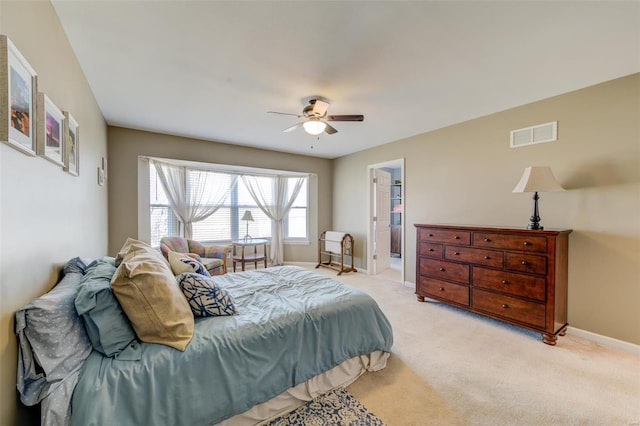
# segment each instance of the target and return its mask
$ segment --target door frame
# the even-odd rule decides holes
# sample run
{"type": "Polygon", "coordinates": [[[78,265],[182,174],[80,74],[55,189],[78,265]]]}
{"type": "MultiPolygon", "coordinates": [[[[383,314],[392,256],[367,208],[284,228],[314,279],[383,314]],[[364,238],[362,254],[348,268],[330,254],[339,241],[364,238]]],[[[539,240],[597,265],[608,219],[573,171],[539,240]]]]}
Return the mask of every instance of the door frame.
{"type": "Polygon", "coordinates": [[[402,219],[401,224],[401,266],[400,270],[401,274],[401,281],[404,286],[405,274],[406,255],[405,244],[405,228],[406,220],[405,209],[406,195],[405,172],[405,158],[398,159],[367,165],[367,203],[368,207],[367,212],[367,274],[374,275],[374,261],[373,257],[374,253],[373,246],[374,242],[373,227],[373,218],[375,209],[374,202],[374,193],[375,189],[373,181],[374,169],[383,168],[400,168],[400,173],[402,184],[402,206],[401,215],[402,219]]]}

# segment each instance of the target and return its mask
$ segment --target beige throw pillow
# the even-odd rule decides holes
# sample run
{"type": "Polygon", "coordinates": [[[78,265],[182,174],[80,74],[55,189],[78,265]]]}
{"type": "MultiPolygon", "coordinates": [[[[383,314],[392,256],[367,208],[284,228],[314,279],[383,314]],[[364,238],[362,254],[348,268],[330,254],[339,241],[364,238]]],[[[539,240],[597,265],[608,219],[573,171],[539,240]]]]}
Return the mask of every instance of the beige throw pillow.
{"type": "Polygon", "coordinates": [[[159,251],[140,241],[129,239],[121,251],[122,260],[111,281],[111,287],[123,310],[129,319],[138,337],[141,341],[168,345],[184,352],[193,335],[194,327],[194,318],[189,305],[182,293],[168,263],[159,251]]]}
{"type": "Polygon", "coordinates": [[[176,276],[186,272],[192,272],[208,276],[210,275],[197,254],[173,252],[175,251],[168,251],[168,259],[171,269],[176,276]]]}

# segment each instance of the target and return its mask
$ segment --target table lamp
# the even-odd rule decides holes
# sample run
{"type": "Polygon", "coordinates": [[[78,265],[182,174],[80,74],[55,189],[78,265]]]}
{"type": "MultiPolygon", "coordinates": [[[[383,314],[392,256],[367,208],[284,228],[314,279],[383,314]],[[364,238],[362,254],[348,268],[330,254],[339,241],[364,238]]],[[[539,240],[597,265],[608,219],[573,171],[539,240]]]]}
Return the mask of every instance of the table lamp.
{"type": "Polygon", "coordinates": [[[249,221],[254,221],[254,219],[250,210],[246,210],[241,220],[246,221],[246,235],[244,236],[244,240],[249,240],[252,238],[251,237],[248,232],[248,227],[249,221]]]}
{"type": "Polygon", "coordinates": [[[540,218],[538,208],[538,201],[539,199],[538,192],[553,192],[564,191],[564,189],[556,180],[550,168],[546,167],[529,167],[525,168],[524,172],[519,182],[513,190],[514,193],[529,192],[534,192],[533,198],[534,202],[533,211],[527,229],[536,230],[540,230],[545,229],[539,224],[540,218]]]}

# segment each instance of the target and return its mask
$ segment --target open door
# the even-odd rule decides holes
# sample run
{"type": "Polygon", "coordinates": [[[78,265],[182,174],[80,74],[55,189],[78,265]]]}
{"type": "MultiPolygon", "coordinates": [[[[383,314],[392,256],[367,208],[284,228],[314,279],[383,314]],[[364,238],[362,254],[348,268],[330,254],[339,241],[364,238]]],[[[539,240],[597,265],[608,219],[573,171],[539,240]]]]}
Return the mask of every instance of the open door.
{"type": "Polygon", "coordinates": [[[390,267],[390,245],[391,241],[390,226],[391,207],[390,198],[391,174],[381,169],[374,169],[374,175],[375,179],[374,184],[374,208],[375,208],[373,221],[374,233],[374,275],[390,267]]]}
{"type": "MultiPolygon", "coordinates": [[[[403,158],[367,165],[367,201],[368,205],[367,212],[367,256],[368,274],[374,275],[383,274],[385,279],[404,283],[405,254],[404,243],[405,228],[404,211],[404,206],[406,199],[406,191],[402,191],[402,198],[391,198],[395,181],[404,182],[404,159],[403,158]],[[399,228],[400,246],[396,256],[392,256],[391,238],[392,232],[392,223],[396,223],[399,228]],[[399,210],[393,208],[394,202],[400,206],[399,210]]],[[[407,188],[403,184],[402,189],[407,188]]]]}

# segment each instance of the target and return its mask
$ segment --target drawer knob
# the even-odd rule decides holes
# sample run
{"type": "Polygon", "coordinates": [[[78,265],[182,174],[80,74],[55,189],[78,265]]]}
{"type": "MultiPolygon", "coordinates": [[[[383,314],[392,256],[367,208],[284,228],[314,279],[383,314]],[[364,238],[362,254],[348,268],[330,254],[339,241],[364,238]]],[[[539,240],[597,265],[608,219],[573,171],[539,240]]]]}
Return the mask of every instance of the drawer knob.
{"type": "Polygon", "coordinates": [[[443,287],[439,287],[439,291],[444,291],[444,288],[443,287]]]}
{"type": "Polygon", "coordinates": [[[430,233],[428,235],[429,237],[433,237],[434,235],[430,233]]]}
{"type": "Polygon", "coordinates": [[[502,308],[505,309],[507,309],[509,306],[506,304],[502,304],[502,308]]]}
{"type": "Polygon", "coordinates": [[[488,238],[484,238],[484,242],[489,242],[492,241],[488,238]]]}
{"type": "Polygon", "coordinates": [[[439,269],[440,271],[444,271],[446,270],[442,267],[440,267],[439,269]]]}
{"type": "Polygon", "coordinates": [[[431,248],[427,251],[432,252],[435,250],[432,248],[431,248]]]}
{"type": "Polygon", "coordinates": [[[525,260],[523,260],[522,259],[521,264],[526,266],[527,265],[530,263],[525,260]]]}
{"type": "Polygon", "coordinates": [[[455,236],[454,239],[458,240],[461,238],[459,236],[455,236]]]}
{"type": "Polygon", "coordinates": [[[502,280],[502,284],[506,284],[504,285],[508,284],[508,281],[507,280],[502,280]]]}
{"type": "Polygon", "coordinates": [[[523,244],[525,245],[523,246],[527,246],[531,245],[531,243],[527,241],[526,240],[523,244]]]}
{"type": "Polygon", "coordinates": [[[485,254],[484,259],[488,259],[486,260],[490,259],[490,257],[486,255],[485,254]]]}
{"type": "Polygon", "coordinates": [[[460,253],[456,251],[456,252],[453,253],[456,255],[460,255],[460,253]]]}

